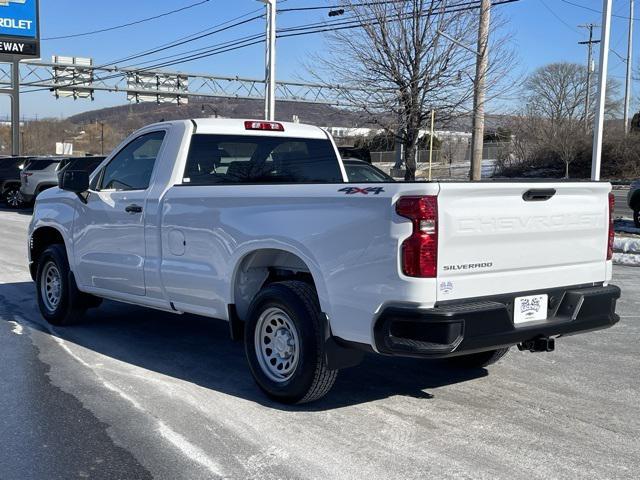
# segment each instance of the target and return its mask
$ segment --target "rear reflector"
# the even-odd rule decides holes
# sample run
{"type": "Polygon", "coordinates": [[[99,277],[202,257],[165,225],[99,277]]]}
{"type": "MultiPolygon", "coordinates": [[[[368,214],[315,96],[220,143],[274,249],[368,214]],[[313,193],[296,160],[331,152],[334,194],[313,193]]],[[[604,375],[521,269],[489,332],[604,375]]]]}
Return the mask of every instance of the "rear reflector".
{"type": "Polygon", "coordinates": [[[615,234],[614,223],[615,201],[615,197],[613,193],[609,193],[609,228],[608,233],[607,256],[607,260],[612,260],[613,256],[614,244],[615,234]]]}
{"type": "Polygon", "coordinates": [[[412,235],[403,242],[401,249],[401,262],[403,272],[406,276],[424,278],[435,278],[437,274],[438,236],[438,208],[436,196],[414,196],[400,198],[396,205],[396,212],[401,216],[412,220],[413,228],[412,235]]]}
{"type": "Polygon", "coordinates": [[[276,122],[258,121],[245,121],[244,125],[246,130],[250,130],[273,131],[277,131],[284,132],[284,126],[281,124],[276,122]]]}

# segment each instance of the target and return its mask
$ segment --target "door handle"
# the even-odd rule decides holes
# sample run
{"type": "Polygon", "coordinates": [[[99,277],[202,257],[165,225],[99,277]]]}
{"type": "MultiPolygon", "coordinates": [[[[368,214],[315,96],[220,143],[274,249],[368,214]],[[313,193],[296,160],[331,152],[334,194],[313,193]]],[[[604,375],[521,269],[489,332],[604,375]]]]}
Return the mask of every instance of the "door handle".
{"type": "Polygon", "coordinates": [[[544,201],[548,200],[553,197],[556,193],[556,189],[531,189],[524,193],[523,196],[523,201],[544,201]]]}
{"type": "Polygon", "coordinates": [[[142,207],[138,205],[133,204],[126,207],[125,210],[128,213],[140,213],[144,210],[143,209],[142,207]]]}

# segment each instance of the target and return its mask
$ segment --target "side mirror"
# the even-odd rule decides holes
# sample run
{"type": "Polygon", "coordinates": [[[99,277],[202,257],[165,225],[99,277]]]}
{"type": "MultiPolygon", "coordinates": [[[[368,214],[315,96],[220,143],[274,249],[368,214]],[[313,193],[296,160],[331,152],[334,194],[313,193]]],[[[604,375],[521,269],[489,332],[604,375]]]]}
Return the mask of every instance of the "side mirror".
{"type": "Polygon", "coordinates": [[[64,170],[59,181],[59,186],[61,189],[79,194],[89,191],[89,173],[85,171],[76,171],[74,170],[70,171],[64,170]]]}

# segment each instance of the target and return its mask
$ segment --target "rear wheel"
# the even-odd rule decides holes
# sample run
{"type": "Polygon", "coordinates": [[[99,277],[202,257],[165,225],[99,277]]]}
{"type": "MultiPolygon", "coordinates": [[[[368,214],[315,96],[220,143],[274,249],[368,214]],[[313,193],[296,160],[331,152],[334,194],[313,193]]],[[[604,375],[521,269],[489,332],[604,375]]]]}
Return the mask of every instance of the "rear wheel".
{"type": "Polygon", "coordinates": [[[500,349],[459,356],[448,359],[449,364],[457,368],[461,368],[474,369],[486,367],[496,363],[509,351],[509,347],[500,349]]]}
{"type": "Polygon", "coordinates": [[[18,209],[24,205],[24,200],[22,195],[20,192],[20,186],[12,186],[7,189],[5,194],[5,198],[7,206],[14,209],[18,209]]]}
{"type": "Polygon", "coordinates": [[[56,244],[47,248],[39,257],[36,277],[38,306],[43,317],[52,325],[61,326],[73,325],[80,322],[89,304],[91,297],[78,291],[73,275],[70,271],[64,245],[56,244]]]}
{"type": "Polygon", "coordinates": [[[245,330],[245,349],[250,368],[254,378],[261,389],[272,399],[285,403],[307,403],[318,399],[326,395],[333,385],[337,376],[337,370],[328,370],[324,348],[324,321],[315,290],[307,283],[296,281],[286,281],[272,284],[261,290],[250,306],[248,321],[245,330]]]}
{"type": "Polygon", "coordinates": [[[633,213],[633,217],[635,225],[638,228],[640,228],[640,209],[634,209],[633,213]]]}

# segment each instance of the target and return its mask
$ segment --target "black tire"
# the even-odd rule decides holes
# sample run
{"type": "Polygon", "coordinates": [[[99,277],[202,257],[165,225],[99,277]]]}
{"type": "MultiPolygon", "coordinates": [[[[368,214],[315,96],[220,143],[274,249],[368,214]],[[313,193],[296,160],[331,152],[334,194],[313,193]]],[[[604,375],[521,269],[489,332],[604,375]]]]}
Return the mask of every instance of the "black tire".
{"type": "Polygon", "coordinates": [[[19,186],[11,186],[7,188],[4,194],[5,203],[6,203],[8,207],[14,209],[18,209],[24,206],[25,204],[24,200],[21,195],[19,186]]]}
{"type": "Polygon", "coordinates": [[[260,291],[250,305],[247,324],[245,328],[245,351],[252,374],[259,387],[271,398],[282,403],[299,404],[310,402],[320,399],[330,391],[336,379],[338,371],[328,369],[324,350],[325,332],[325,323],[314,288],[306,283],[298,281],[285,281],[271,284],[260,291]],[[287,379],[273,380],[265,370],[269,367],[262,367],[258,357],[262,353],[256,351],[256,330],[262,315],[275,309],[283,311],[288,317],[295,327],[299,348],[294,350],[298,355],[297,364],[287,379]]]}
{"type": "Polygon", "coordinates": [[[634,223],[636,227],[636,228],[640,228],[640,209],[634,209],[633,214],[634,223]]]}
{"type": "Polygon", "coordinates": [[[472,354],[459,356],[448,359],[449,364],[457,368],[466,369],[475,369],[487,367],[498,362],[503,357],[508,353],[509,347],[500,349],[483,352],[472,354]]]}
{"type": "MultiPolygon", "coordinates": [[[[63,245],[57,244],[48,247],[40,256],[38,260],[36,279],[38,306],[43,317],[51,324],[57,326],[67,326],[76,324],[80,322],[89,305],[89,297],[78,290],[73,275],[70,271],[66,251],[63,245]],[[54,266],[58,273],[57,277],[60,285],[58,295],[52,295],[59,299],[55,303],[44,298],[46,289],[44,276],[50,271],[50,265],[54,266]]],[[[51,274],[56,277],[55,273],[51,274]]]]}

